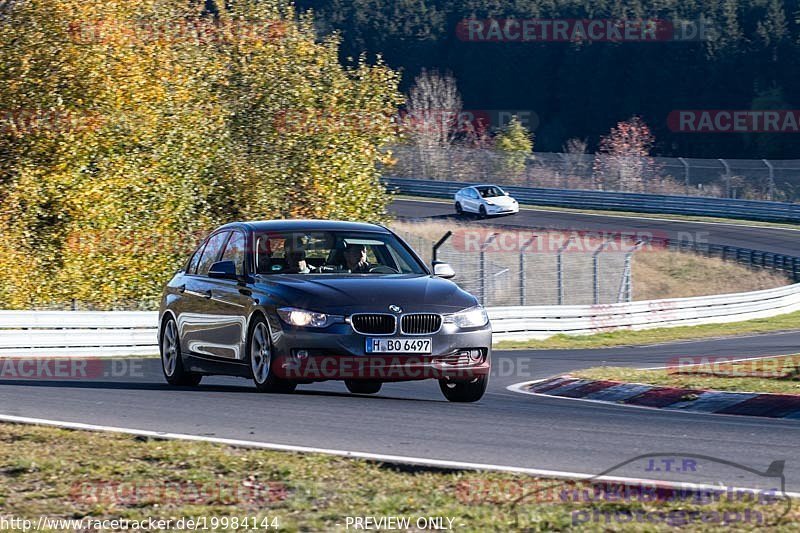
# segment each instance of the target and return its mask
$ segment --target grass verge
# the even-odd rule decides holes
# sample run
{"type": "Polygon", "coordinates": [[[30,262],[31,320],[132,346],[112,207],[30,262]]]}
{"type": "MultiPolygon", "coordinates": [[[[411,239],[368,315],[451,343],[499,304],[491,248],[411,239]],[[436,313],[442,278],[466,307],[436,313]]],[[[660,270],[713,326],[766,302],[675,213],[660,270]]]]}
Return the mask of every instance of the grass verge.
{"type": "Polygon", "coordinates": [[[558,335],[542,340],[516,341],[499,341],[493,346],[499,350],[530,349],[585,349],[633,345],[646,345],[691,340],[766,333],[800,329],[800,311],[779,316],[732,323],[674,327],[635,331],[621,330],[589,335],[558,335]]]}
{"type": "Polygon", "coordinates": [[[730,358],[709,357],[705,358],[688,358],[681,364],[679,359],[672,368],[647,370],[616,367],[600,367],[571,372],[574,376],[588,379],[621,381],[679,388],[702,389],[743,392],[777,393],[784,394],[800,394],[800,377],[798,373],[800,366],[800,356],[794,355],[754,359],[746,361],[730,362],[730,358]]]}
{"type": "MultiPolygon", "coordinates": [[[[761,529],[765,521],[780,520],[776,530],[791,530],[800,513],[787,507],[786,500],[754,502],[735,497],[701,501],[691,494],[675,500],[604,496],[584,497],[569,496],[596,490],[590,484],[539,479],[520,475],[479,472],[452,472],[408,470],[376,463],[316,454],[300,454],[238,448],[208,443],[148,439],[122,435],[76,431],[26,425],[0,424],[0,518],[49,519],[137,520],[194,518],[216,524],[215,531],[234,531],[233,518],[253,520],[261,527],[266,517],[271,528],[248,528],[259,530],[306,531],[346,530],[347,517],[409,517],[414,531],[418,517],[443,517],[443,524],[459,531],[563,531],[580,524],[581,530],[602,531],[610,529],[602,514],[610,512],[612,529],[642,531],[643,523],[627,516],[654,516],[654,522],[643,524],[651,531],[674,531],[675,526],[701,522],[687,513],[716,513],[717,522],[702,522],[704,531],[729,531],[733,522],[738,530],[761,529]],[[762,522],[741,520],[747,511],[761,513],[762,522]],[[737,512],[738,521],[721,521],[737,512]]],[[[73,530],[63,525],[49,530],[73,530]]]]}

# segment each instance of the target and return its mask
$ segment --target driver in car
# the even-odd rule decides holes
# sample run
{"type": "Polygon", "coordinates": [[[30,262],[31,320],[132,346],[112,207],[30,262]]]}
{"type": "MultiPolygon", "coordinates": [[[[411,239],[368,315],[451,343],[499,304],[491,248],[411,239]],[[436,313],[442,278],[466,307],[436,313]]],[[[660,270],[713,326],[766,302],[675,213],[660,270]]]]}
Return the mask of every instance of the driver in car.
{"type": "Polygon", "coordinates": [[[352,273],[369,273],[371,268],[374,266],[367,262],[367,253],[366,246],[362,244],[348,243],[344,250],[345,268],[352,273]]]}

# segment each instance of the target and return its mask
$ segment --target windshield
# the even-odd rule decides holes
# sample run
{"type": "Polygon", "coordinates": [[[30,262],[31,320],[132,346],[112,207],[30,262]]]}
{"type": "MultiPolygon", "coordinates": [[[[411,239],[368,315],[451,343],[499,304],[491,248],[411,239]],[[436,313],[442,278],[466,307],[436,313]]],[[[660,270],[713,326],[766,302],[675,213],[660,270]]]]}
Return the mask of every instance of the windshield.
{"type": "Polygon", "coordinates": [[[256,234],[256,272],[263,275],[282,274],[306,274],[310,275],[339,274],[366,274],[370,275],[391,274],[427,274],[425,268],[393,234],[362,232],[313,231],[311,232],[272,232],[256,234]]]}
{"type": "Polygon", "coordinates": [[[483,198],[490,198],[495,197],[504,196],[505,194],[503,190],[496,186],[489,186],[485,187],[479,187],[477,188],[483,198]]]}

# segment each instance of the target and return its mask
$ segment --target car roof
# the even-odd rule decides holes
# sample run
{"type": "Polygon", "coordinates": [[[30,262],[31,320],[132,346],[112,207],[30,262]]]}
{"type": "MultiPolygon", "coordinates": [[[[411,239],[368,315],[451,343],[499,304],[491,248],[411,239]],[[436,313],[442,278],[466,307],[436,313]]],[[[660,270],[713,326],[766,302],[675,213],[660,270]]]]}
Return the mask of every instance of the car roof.
{"type": "Polygon", "coordinates": [[[288,220],[269,220],[232,222],[217,229],[228,229],[239,228],[257,232],[266,231],[359,231],[381,233],[391,233],[385,227],[375,224],[355,222],[331,220],[299,219],[292,219],[288,220]]]}
{"type": "Polygon", "coordinates": [[[488,187],[497,187],[502,189],[502,187],[498,185],[494,184],[473,184],[475,185],[470,185],[465,187],[461,190],[472,188],[474,189],[488,187]]]}

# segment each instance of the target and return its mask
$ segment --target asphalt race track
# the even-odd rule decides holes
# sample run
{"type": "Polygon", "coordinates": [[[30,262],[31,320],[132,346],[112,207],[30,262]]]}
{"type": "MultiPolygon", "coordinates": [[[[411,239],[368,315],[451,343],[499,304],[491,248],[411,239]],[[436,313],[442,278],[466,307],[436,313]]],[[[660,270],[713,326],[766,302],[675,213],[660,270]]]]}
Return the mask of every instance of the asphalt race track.
{"type": "MultiPolygon", "coordinates": [[[[445,402],[435,382],[387,384],[377,396],[350,396],[341,382],[300,386],[294,395],[259,395],[248,381],[232,378],[206,378],[198,389],[174,389],[164,384],[158,359],[124,360],[128,371],[121,376],[75,381],[0,380],[0,414],[273,443],[592,474],[598,473],[635,456],[650,453],[709,455],[763,471],[772,461],[786,459],[787,490],[800,492],[800,421],[670,412],[523,395],[505,390],[509,385],[601,363],[636,366],[663,366],[673,357],[684,355],[725,355],[742,357],[800,352],[800,331],[775,334],[650,346],[593,350],[496,352],[489,390],[481,403],[461,405],[445,402]]],[[[709,242],[744,246],[777,252],[800,253],[797,231],[771,228],[597,216],[550,211],[525,210],[518,215],[501,219],[501,223],[530,227],[548,226],[589,230],[683,232],[707,231],[709,242]]],[[[409,217],[445,217],[452,212],[449,204],[399,200],[393,205],[397,215],[409,217]]],[[[675,481],[724,481],[733,485],[753,486],[733,470],[724,474],[715,472],[671,473],[675,481]]],[[[639,466],[613,472],[618,476],[646,477],[639,466]]]]}

